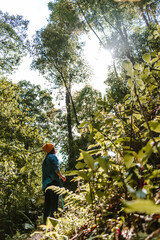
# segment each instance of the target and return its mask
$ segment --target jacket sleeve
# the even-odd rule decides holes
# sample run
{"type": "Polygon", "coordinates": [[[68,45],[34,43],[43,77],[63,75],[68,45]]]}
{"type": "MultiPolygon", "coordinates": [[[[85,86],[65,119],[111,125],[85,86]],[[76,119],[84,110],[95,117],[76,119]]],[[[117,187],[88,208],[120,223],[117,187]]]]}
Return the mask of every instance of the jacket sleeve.
{"type": "Polygon", "coordinates": [[[50,155],[50,159],[53,169],[56,173],[58,173],[60,169],[59,166],[59,162],[57,157],[55,156],[57,155],[50,155]]]}

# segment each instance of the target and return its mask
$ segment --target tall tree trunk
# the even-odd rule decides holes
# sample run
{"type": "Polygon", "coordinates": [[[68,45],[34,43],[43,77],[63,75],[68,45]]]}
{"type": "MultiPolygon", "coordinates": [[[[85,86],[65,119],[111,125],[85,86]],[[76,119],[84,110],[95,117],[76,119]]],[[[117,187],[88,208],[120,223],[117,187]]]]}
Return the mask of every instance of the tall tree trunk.
{"type": "Polygon", "coordinates": [[[71,140],[71,142],[73,138],[72,135],[72,128],[71,113],[71,104],[69,92],[69,88],[67,91],[66,89],[66,103],[67,117],[67,121],[68,135],[69,140],[71,140]]]}
{"type": "Polygon", "coordinates": [[[70,85],[66,90],[66,103],[67,117],[67,121],[68,137],[68,155],[69,153],[68,162],[68,170],[70,170],[74,168],[74,149],[72,145],[73,145],[73,141],[72,128],[72,123],[71,108],[71,104],[70,93],[71,95],[70,90],[71,92],[70,87],[70,85]]]}
{"type": "Polygon", "coordinates": [[[79,123],[75,107],[71,93],[71,82],[70,80],[66,81],[65,76],[64,77],[63,73],[57,64],[56,65],[55,69],[56,68],[60,74],[62,78],[62,80],[64,84],[66,92],[66,104],[67,116],[67,120],[68,138],[68,155],[69,155],[68,159],[67,170],[69,170],[74,169],[75,165],[75,154],[73,144],[72,126],[71,106],[72,105],[77,125],[78,127],[79,123]]]}

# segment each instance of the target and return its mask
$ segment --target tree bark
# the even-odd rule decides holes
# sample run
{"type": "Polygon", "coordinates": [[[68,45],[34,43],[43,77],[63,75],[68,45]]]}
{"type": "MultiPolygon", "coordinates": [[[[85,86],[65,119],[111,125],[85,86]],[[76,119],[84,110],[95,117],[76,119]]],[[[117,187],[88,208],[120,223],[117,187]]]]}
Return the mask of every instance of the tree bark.
{"type": "Polygon", "coordinates": [[[140,10],[142,14],[142,16],[148,28],[150,25],[144,13],[143,7],[141,6],[140,5],[140,10]]]}
{"type": "Polygon", "coordinates": [[[152,14],[155,24],[159,25],[157,24],[159,24],[157,18],[156,20],[156,15],[153,9],[152,8],[151,13],[152,14]]]}
{"type": "Polygon", "coordinates": [[[67,117],[67,121],[68,135],[69,140],[72,141],[73,139],[72,132],[72,128],[71,113],[71,104],[69,92],[70,88],[69,88],[67,89],[66,90],[66,103],[67,117]]]}
{"type": "Polygon", "coordinates": [[[68,161],[68,170],[70,170],[74,169],[75,162],[74,159],[74,152],[73,141],[72,128],[72,124],[71,107],[71,101],[70,94],[71,96],[70,90],[71,92],[70,85],[67,89],[66,87],[66,104],[67,116],[67,120],[68,136],[68,156],[69,154],[68,161]]]}

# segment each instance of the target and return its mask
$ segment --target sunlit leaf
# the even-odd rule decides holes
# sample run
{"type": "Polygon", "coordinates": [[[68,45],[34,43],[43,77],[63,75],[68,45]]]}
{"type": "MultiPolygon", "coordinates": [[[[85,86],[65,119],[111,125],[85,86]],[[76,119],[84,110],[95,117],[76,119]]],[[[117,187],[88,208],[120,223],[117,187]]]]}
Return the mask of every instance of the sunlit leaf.
{"type": "Polygon", "coordinates": [[[138,157],[141,163],[144,163],[142,164],[146,163],[151,154],[152,154],[153,148],[151,142],[153,141],[149,141],[146,145],[146,146],[143,147],[138,153],[138,157]]]}
{"type": "Polygon", "coordinates": [[[75,169],[83,169],[86,164],[81,162],[78,162],[75,167],[77,168],[75,169]]]}
{"type": "Polygon", "coordinates": [[[58,224],[59,220],[51,217],[49,217],[48,216],[46,225],[47,227],[46,228],[47,230],[52,227],[54,227],[58,224]]]}
{"type": "Polygon", "coordinates": [[[134,69],[137,70],[139,70],[140,72],[141,68],[141,65],[137,63],[134,64],[134,69]]]}
{"type": "Polygon", "coordinates": [[[99,162],[99,164],[107,174],[108,171],[109,165],[109,157],[103,158],[101,157],[97,159],[99,162]]]}
{"type": "Polygon", "coordinates": [[[155,132],[160,133],[160,122],[157,120],[152,120],[154,121],[150,121],[149,123],[151,130],[155,132]]]}
{"type": "Polygon", "coordinates": [[[150,200],[138,199],[137,200],[129,201],[125,201],[124,203],[124,207],[126,212],[136,212],[150,214],[160,214],[160,206],[155,204],[154,202],[150,200]]]}
{"type": "Polygon", "coordinates": [[[149,53],[145,53],[142,58],[143,58],[143,60],[149,64],[151,61],[151,57],[149,53]]]}
{"type": "Polygon", "coordinates": [[[82,171],[80,171],[79,170],[78,175],[84,179],[84,180],[89,181],[90,179],[86,172],[82,171]]]}
{"type": "Polygon", "coordinates": [[[26,168],[28,167],[24,166],[20,169],[20,173],[23,175],[26,174],[28,169],[26,168]]]}
{"type": "Polygon", "coordinates": [[[145,87],[144,83],[141,79],[137,79],[136,82],[140,87],[144,88],[145,87]]]}
{"type": "Polygon", "coordinates": [[[132,77],[133,75],[133,66],[130,60],[125,60],[124,62],[123,60],[122,67],[126,70],[127,74],[128,75],[132,77]]]}
{"type": "Polygon", "coordinates": [[[152,59],[152,64],[160,59],[157,57],[152,59]]]}
{"type": "Polygon", "coordinates": [[[151,177],[150,175],[151,180],[152,178],[156,178],[156,177],[160,176],[160,168],[159,170],[155,170],[153,171],[151,177]]]}
{"type": "Polygon", "coordinates": [[[126,106],[127,105],[131,103],[131,100],[129,99],[125,101],[126,106]]]}
{"type": "Polygon", "coordinates": [[[131,154],[126,154],[124,157],[124,162],[127,168],[129,168],[133,162],[134,160],[134,156],[131,154]]]}
{"type": "Polygon", "coordinates": [[[153,35],[157,35],[158,33],[158,31],[154,30],[153,33],[153,35]]]}
{"type": "Polygon", "coordinates": [[[86,193],[86,197],[85,195],[86,199],[86,201],[90,204],[92,204],[92,200],[91,195],[90,193],[86,193]]]}
{"type": "Polygon", "coordinates": [[[74,170],[70,171],[66,171],[65,174],[67,176],[73,176],[78,174],[79,173],[78,170],[74,170]]]}
{"type": "Polygon", "coordinates": [[[129,78],[128,81],[128,85],[131,89],[134,85],[132,81],[133,80],[129,78]]]}
{"type": "Polygon", "coordinates": [[[140,114],[134,114],[133,116],[140,120],[142,117],[142,115],[140,114]]]}
{"type": "Polygon", "coordinates": [[[83,155],[81,151],[79,158],[78,157],[77,162],[78,160],[82,160],[83,159],[83,155]]]}
{"type": "Polygon", "coordinates": [[[86,152],[85,151],[81,150],[84,160],[88,167],[92,169],[93,171],[94,169],[94,160],[92,156],[86,152]]]}
{"type": "Polygon", "coordinates": [[[83,122],[79,125],[79,128],[85,127],[84,126],[89,124],[90,122],[85,121],[83,122]]]}

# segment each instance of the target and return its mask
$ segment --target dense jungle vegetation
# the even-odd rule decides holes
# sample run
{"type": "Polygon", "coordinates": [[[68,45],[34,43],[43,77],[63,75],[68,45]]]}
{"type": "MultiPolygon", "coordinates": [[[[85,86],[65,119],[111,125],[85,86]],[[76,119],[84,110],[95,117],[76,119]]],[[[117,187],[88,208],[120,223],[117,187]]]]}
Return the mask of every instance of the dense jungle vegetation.
{"type": "Polygon", "coordinates": [[[160,9],[160,0],[125,1],[113,0],[55,0],[48,3],[49,12],[48,23],[44,28],[37,30],[31,41],[27,39],[28,21],[21,16],[12,16],[7,13],[0,12],[0,107],[0,197],[0,220],[1,224],[0,233],[0,239],[4,240],[37,239],[69,240],[80,239],[121,239],[132,240],[137,239],[158,240],[160,235],[160,114],[160,27],[159,23],[160,9]],[[49,218],[46,226],[42,224],[43,204],[43,195],[41,183],[41,166],[45,155],[41,150],[45,142],[53,142],[63,159],[61,166],[62,171],[67,178],[63,188],[54,187],[52,191],[58,191],[63,197],[64,209],[60,203],[59,213],[53,218],[49,218]],[[111,52],[113,60],[110,64],[106,78],[106,92],[104,96],[89,84],[91,73],[84,55],[82,38],[90,32],[94,33],[101,47],[111,52]],[[32,59],[32,69],[38,70],[50,83],[51,88],[43,91],[40,86],[23,80],[17,83],[10,81],[7,76],[15,71],[23,59],[28,53],[32,59]],[[72,92],[75,83],[84,83],[83,89],[72,92]],[[65,109],[57,107],[61,100],[65,100],[65,109]]]}

